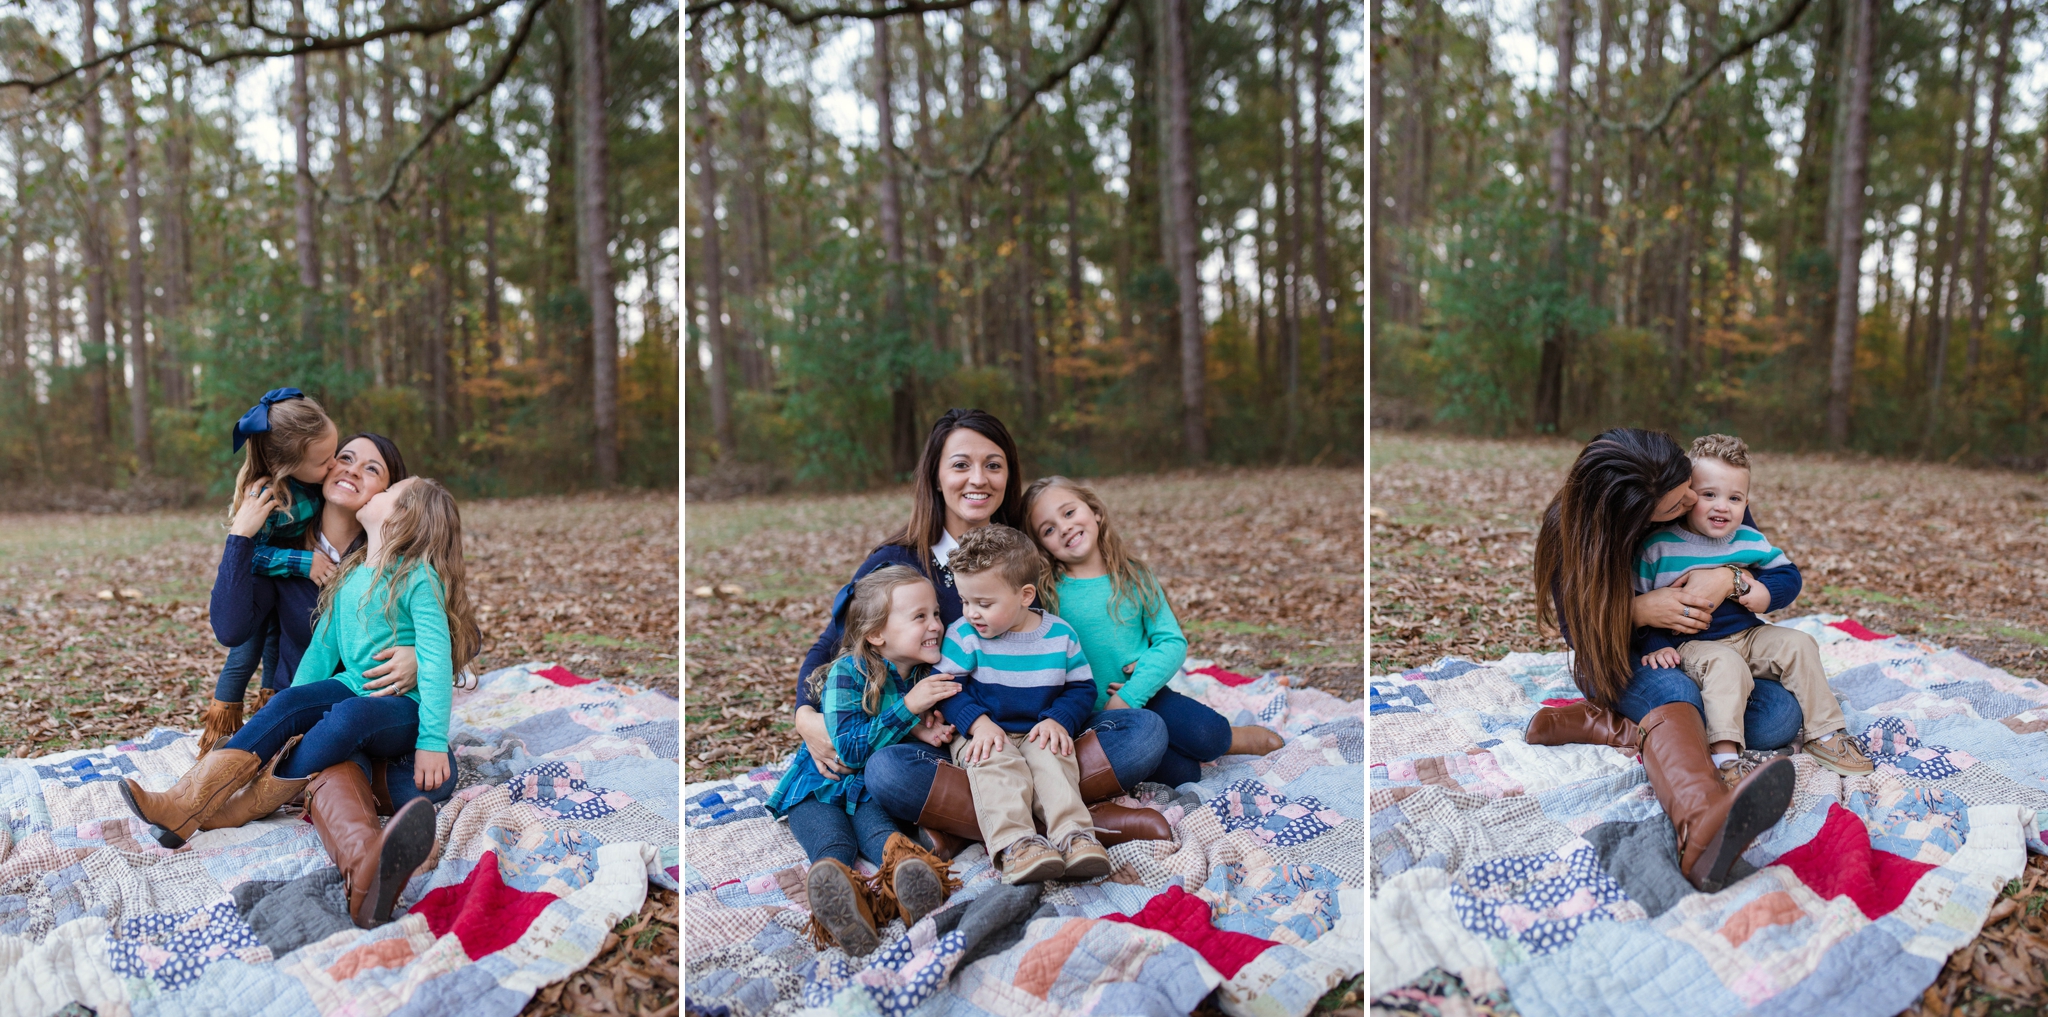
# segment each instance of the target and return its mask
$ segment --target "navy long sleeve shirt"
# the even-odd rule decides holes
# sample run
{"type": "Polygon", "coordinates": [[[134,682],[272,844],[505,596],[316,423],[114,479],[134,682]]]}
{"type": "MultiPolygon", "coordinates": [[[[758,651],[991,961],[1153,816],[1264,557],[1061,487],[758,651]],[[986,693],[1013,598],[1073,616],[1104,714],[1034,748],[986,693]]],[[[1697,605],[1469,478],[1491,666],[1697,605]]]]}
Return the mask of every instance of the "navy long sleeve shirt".
{"type": "MultiPolygon", "coordinates": [[[[294,676],[311,638],[312,620],[319,598],[319,586],[306,577],[265,577],[251,572],[256,543],[252,538],[230,535],[226,542],[210,598],[210,622],[217,640],[224,646],[237,646],[262,635],[267,620],[274,615],[279,621],[279,675],[294,676]]],[[[360,534],[343,554],[351,553],[365,541],[360,534]]]]}
{"type": "Polygon", "coordinates": [[[838,653],[846,619],[846,608],[854,584],[875,570],[890,565],[905,565],[933,577],[942,624],[949,627],[962,616],[963,609],[952,575],[933,561],[925,568],[918,568],[915,549],[897,544],[885,544],[875,549],[856,569],[852,578],[835,596],[827,626],[804,659],[797,676],[793,709],[818,705],[805,687],[804,678],[820,667],[829,665],[838,653]]]}

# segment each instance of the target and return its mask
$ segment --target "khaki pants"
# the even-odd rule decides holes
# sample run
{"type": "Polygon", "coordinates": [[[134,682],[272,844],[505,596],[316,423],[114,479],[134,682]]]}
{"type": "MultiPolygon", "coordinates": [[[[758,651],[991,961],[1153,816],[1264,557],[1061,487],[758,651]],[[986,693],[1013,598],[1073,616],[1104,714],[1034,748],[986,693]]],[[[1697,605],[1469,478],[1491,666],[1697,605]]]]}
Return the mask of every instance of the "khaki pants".
{"type": "Polygon", "coordinates": [[[1778,680],[1795,698],[1805,716],[1801,739],[1811,741],[1846,728],[1844,715],[1828,684],[1817,641],[1809,635],[1787,627],[1765,624],[1721,640],[1688,642],[1679,647],[1684,669],[1701,687],[1709,743],[1727,741],[1744,745],[1744,711],[1756,679],[1778,680]]]}
{"type": "Polygon", "coordinates": [[[1073,834],[1092,830],[1092,819],[1081,797],[1077,756],[1056,754],[1026,740],[1025,734],[1008,734],[1006,744],[984,761],[972,765],[961,761],[971,738],[958,737],[950,747],[955,761],[967,771],[983,842],[992,857],[1020,839],[1035,833],[1034,816],[1042,821],[1054,846],[1066,845],[1073,834]]]}

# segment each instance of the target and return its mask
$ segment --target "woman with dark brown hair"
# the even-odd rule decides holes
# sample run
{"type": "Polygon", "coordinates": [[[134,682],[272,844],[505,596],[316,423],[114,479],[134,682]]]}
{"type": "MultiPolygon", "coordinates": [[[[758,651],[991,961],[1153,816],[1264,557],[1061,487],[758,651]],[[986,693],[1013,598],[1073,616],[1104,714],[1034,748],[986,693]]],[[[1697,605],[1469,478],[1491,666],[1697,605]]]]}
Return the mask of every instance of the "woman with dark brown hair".
{"type": "MultiPolygon", "coordinates": [[[[1675,827],[1681,872],[1700,891],[1715,892],[1728,883],[1730,868],[1753,839],[1781,819],[1794,791],[1794,769],[1789,759],[1771,758],[1730,788],[1710,759],[1700,687],[1681,670],[1647,667],[1631,657],[1630,638],[1637,627],[1650,626],[1690,633],[1703,630],[1715,607],[1732,592],[1733,576],[1721,569],[1695,571],[1683,584],[1635,596],[1632,585],[1638,547],[1656,525],[1676,519],[1691,507],[1690,462],[1682,446],[1664,433],[1620,427],[1597,435],[1582,451],[1545,513],[1537,538],[1534,564],[1540,624],[1556,626],[1572,649],[1572,676],[1588,702],[1538,711],[1525,737],[1530,744],[1601,743],[1639,751],[1657,798],[1675,827]]],[[[1766,749],[1789,743],[1802,722],[1796,701],[1775,682],[1758,682],[1745,714],[1749,745],[1766,749]]]]}
{"type": "MultiPolygon", "coordinates": [[[[1023,484],[1016,444],[1000,420],[981,409],[951,409],[935,421],[918,462],[909,521],[868,556],[836,598],[828,624],[797,672],[794,724],[820,774],[832,779],[846,774],[813,698],[802,679],[837,656],[844,633],[846,605],[853,584],[877,569],[895,564],[914,568],[933,581],[942,621],[949,626],[962,616],[962,604],[946,561],[967,532],[994,523],[1023,529],[1023,484]]],[[[951,763],[945,753],[915,740],[877,750],[866,762],[865,785],[900,824],[920,827],[924,843],[948,858],[980,834],[965,773],[951,763]]],[[[1116,798],[1151,776],[1167,746],[1166,728],[1156,715],[1144,710],[1105,710],[1097,713],[1075,746],[1081,767],[1083,797],[1092,802],[1116,798]]],[[[1107,844],[1129,839],[1165,839],[1170,836],[1158,812],[1103,804],[1091,810],[1107,844]]],[[[843,834],[848,845],[857,844],[850,820],[843,834]]]]}

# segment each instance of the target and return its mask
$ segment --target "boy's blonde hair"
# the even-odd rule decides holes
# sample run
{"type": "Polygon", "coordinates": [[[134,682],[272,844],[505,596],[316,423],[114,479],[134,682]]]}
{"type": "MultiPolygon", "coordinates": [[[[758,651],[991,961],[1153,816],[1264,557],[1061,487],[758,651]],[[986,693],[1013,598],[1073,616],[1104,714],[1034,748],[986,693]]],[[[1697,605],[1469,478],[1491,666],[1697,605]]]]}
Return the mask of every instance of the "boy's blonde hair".
{"type": "MultiPolygon", "coordinates": [[[[480,654],[484,637],[467,591],[460,513],[452,496],[437,480],[412,477],[409,487],[398,496],[391,513],[382,526],[377,579],[386,580],[385,615],[390,620],[400,592],[404,589],[412,572],[422,565],[432,566],[440,581],[440,592],[451,643],[451,671],[458,674],[480,654]]],[[[343,559],[324,585],[318,603],[318,615],[323,618],[330,612],[334,595],[352,569],[369,564],[366,545],[343,559]]]]}
{"type": "Polygon", "coordinates": [[[1043,562],[1035,544],[1026,534],[1012,527],[999,524],[990,524],[969,532],[948,558],[947,568],[957,575],[973,575],[996,569],[1014,590],[1029,584],[1043,586],[1043,562]]]}
{"type": "MultiPolygon", "coordinates": [[[[869,642],[869,637],[880,633],[888,621],[895,589],[918,582],[930,586],[930,581],[917,569],[902,565],[890,565],[876,569],[856,582],[846,605],[846,617],[839,655],[815,669],[806,678],[813,701],[821,699],[825,680],[840,659],[853,658],[867,679],[862,698],[862,709],[871,717],[879,712],[881,697],[888,671],[888,664],[880,649],[869,642]]],[[[900,677],[909,682],[920,680],[930,667],[921,664],[900,677]]]]}
{"type": "Polygon", "coordinates": [[[312,444],[336,429],[323,407],[309,395],[279,400],[268,407],[270,430],[247,435],[245,457],[238,471],[231,500],[230,517],[239,511],[251,486],[262,483],[269,487],[281,510],[289,510],[293,502],[292,486],[284,480],[300,466],[312,444]]]}
{"type": "MultiPolygon", "coordinates": [[[[1110,607],[1114,617],[1120,606],[1135,606],[1143,614],[1153,611],[1164,597],[1156,577],[1146,565],[1129,555],[1112,523],[1110,514],[1099,496],[1089,487],[1065,477],[1056,475],[1042,478],[1030,485],[1024,496],[1024,516],[1029,520],[1039,499],[1057,487],[1074,493],[1096,517],[1098,522],[1097,544],[1111,583],[1110,607]]],[[[1051,581],[1044,584],[1039,593],[1040,603],[1053,613],[1058,613],[1056,580],[1066,574],[1066,565],[1044,552],[1051,581]]]]}
{"type": "Polygon", "coordinates": [[[1717,459],[1733,467],[1746,470],[1750,469],[1747,445],[1742,439],[1724,434],[1711,434],[1695,438],[1689,450],[1689,457],[1694,460],[1705,458],[1717,459]]]}

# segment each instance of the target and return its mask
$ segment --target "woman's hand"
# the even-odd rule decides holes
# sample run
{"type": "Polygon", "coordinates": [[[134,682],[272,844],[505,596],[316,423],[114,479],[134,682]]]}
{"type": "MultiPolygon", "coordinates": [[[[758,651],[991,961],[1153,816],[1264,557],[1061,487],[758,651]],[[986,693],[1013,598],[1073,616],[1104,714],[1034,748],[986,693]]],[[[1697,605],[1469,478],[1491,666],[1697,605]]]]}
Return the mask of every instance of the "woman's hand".
{"type": "Polygon", "coordinates": [[[1111,694],[1107,702],[1106,709],[1131,709],[1130,705],[1119,696],[1118,692],[1125,683],[1121,682],[1110,683],[1107,687],[1111,694]]]}
{"type": "Polygon", "coordinates": [[[415,751],[414,783],[421,791],[431,791],[436,789],[447,780],[450,774],[449,756],[445,751],[415,751]]]}
{"type": "Polygon", "coordinates": [[[905,709],[914,714],[923,714],[932,709],[936,704],[952,697],[961,690],[961,684],[955,679],[945,676],[935,675],[926,678],[916,684],[904,697],[905,709]]]}
{"type": "Polygon", "coordinates": [[[1725,569],[1712,570],[1696,570],[1674,585],[1634,597],[1631,607],[1632,626],[1667,629],[1684,634],[1695,634],[1707,628],[1714,611],[1732,588],[1733,578],[1725,569]],[[1701,575],[1707,572],[1719,573],[1718,585],[1713,575],[1701,575]]]}
{"type": "Polygon", "coordinates": [[[822,715],[811,706],[806,705],[797,710],[794,725],[798,734],[810,751],[814,765],[823,776],[832,779],[844,777],[852,771],[842,763],[832,743],[822,715]]]}
{"type": "Polygon", "coordinates": [[[324,584],[328,576],[332,574],[336,567],[335,563],[323,552],[316,550],[311,553],[310,578],[317,584],[324,584]]]}
{"type": "Polygon", "coordinates": [[[268,485],[252,485],[231,521],[229,532],[237,536],[253,538],[260,532],[268,516],[280,507],[268,485]]]}
{"type": "Polygon", "coordinates": [[[969,744],[962,752],[960,762],[967,765],[977,764],[991,758],[1007,745],[1007,733],[985,714],[976,719],[970,730],[971,739],[969,744]]]}
{"type": "Polygon", "coordinates": [[[416,689],[418,669],[415,647],[410,646],[395,646],[375,653],[372,658],[387,662],[364,671],[365,690],[372,696],[386,696],[403,695],[416,689]]]}
{"type": "Polygon", "coordinates": [[[1040,746],[1046,750],[1062,756],[1071,756],[1073,752],[1072,738],[1063,725],[1054,719],[1046,718],[1035,725],[1027,735],[1027,740],[1040,746]]]}

